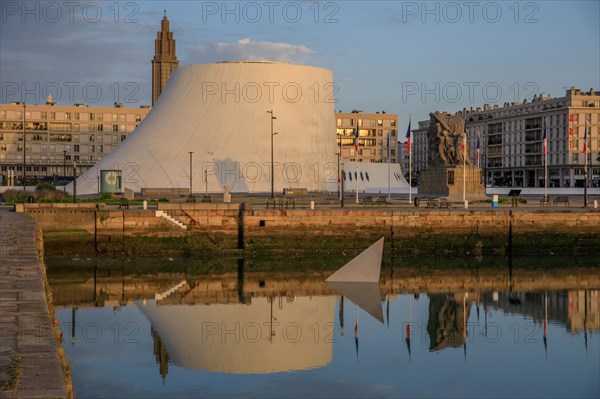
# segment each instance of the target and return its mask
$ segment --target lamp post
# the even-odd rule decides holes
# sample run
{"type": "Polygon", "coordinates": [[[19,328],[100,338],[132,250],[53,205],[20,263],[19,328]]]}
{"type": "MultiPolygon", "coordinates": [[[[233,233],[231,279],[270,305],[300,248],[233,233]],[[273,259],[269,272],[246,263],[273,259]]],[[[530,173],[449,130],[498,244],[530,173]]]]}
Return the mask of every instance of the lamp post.
{"type": "Polygon", "coordinates": [[[63,192],[66,192],[66,150],[63,150],[63,192]]]}
{"type": "Polygon", "coordinates": [[[270,136],[271,142],[271,197],[273,200],[274,196],[274,145],[273,140],[274,142],[274,135],[278,133],[274,133],[273,128],[273,120],[278,119],[273,115],[273,111],[272,109],[268,111],[265,112],[272,114],[270,116],[271,128],[270,132],[271,138],[270,136]]]}
{"type": "Polygon", "coordinates": [[[189,175],[190,173],[189,180],[189,197],[192,197],[192,160],[193,152],[190,151],[189,154],[189,175]]]}
{"type": "Polygon", "coordinates": [[[23,108],[23,117],[22,122],[23,126],[23,189],[25,192],[26,188],[26,145],[27,147],[26,140],[26,132],[25,119],[26,107],[25,103],[22,104],[23,108]]]}
{"type": "Polygon", "coordinates": [[[76,203],[77,201],[76,196],[77,198],[77,187],[76,176],[77,178],[76,169],[76,161],[73,161],[73,203],[76,203]]]}

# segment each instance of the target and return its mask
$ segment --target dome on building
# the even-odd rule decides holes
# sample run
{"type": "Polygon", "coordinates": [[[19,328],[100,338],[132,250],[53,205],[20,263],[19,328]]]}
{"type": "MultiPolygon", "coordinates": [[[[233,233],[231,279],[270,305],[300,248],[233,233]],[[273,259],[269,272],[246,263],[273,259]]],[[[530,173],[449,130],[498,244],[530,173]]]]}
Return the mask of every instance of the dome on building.
{"type": "Polygon", "coordinates": [[[180,67],[173,72],[164,91],[149,114],[126,140],[77,180],[77,194],[93,194],[98,192],[100,170],[121,170],[122,187],[138,192],[143,188],[188,188],[190,183],[190,151],[192,155],[193,192],[201,192],[205,190],[204,175],[208,181],[208,192],[221,192],[226,184],[231,186],[233,192],[271,192],[271,121],[273,125],[274,190],[279,193],[285,188],[300,188],[335,191],[337,186],[337,164],[332,71],[323,68],[268,61],[237,61],[180,67]]]}

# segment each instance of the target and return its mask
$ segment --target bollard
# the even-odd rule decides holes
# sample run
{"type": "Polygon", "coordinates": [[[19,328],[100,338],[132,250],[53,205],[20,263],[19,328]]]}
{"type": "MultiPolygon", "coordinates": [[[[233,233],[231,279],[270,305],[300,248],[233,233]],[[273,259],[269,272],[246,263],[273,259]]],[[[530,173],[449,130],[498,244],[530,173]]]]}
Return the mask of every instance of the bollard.
{"type": "Polygon", "coordinates": [[[597,209],[598,207],[598,200],[594,200],[594,209],[597,209]]]}
{"type": "Polygon", "coordinates": [[[147,202],[145,199],[143,202],[143,210],[147,210],[147,202]]]}
{"type": "Polygon", "coordinates": [[[498,207],[498,204],[499,200],[498,195],[493,195],[492,203],[492,207],[498,207]]]}
{"type": "Polygon", "coordinates": [[[314,210],[315,206],[315,202],[313,201],[311,201],[310,204],[310,209],[313,210],[314,210]]]}
{"type": "Polygon", "coordinates": [[[464,205],[464,209],[468,209],[468,200],[465,200],[464,205]]]}

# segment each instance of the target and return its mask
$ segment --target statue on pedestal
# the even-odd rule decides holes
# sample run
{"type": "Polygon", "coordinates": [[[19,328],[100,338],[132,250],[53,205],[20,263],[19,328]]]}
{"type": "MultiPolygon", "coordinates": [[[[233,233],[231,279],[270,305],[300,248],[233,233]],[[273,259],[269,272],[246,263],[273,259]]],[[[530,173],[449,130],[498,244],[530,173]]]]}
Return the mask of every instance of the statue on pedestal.
{"type": "Polygon", "coordinates": [[[471,165],[472,163],[467,155],[465,160],[465,155],[468,154],[468,146],[463,153],[463,148],[462,150],[465,121],[461,116],[444,114],[439,112],[430,113],[430,124],[428,132],[428,139],[430,146],[430,165],[435,166],[449,166],[466,164],[471,165]]]}

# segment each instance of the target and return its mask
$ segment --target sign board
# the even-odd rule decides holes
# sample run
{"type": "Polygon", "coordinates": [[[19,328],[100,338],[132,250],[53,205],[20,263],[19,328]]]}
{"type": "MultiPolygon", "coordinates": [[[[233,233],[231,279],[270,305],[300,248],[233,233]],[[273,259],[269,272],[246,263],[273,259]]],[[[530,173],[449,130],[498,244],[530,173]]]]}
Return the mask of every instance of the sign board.
{"type": "Polygon", "coordinates": [[[122,170],[101,170],[101,193],[123,193],[122,182],[122,170]]]}

